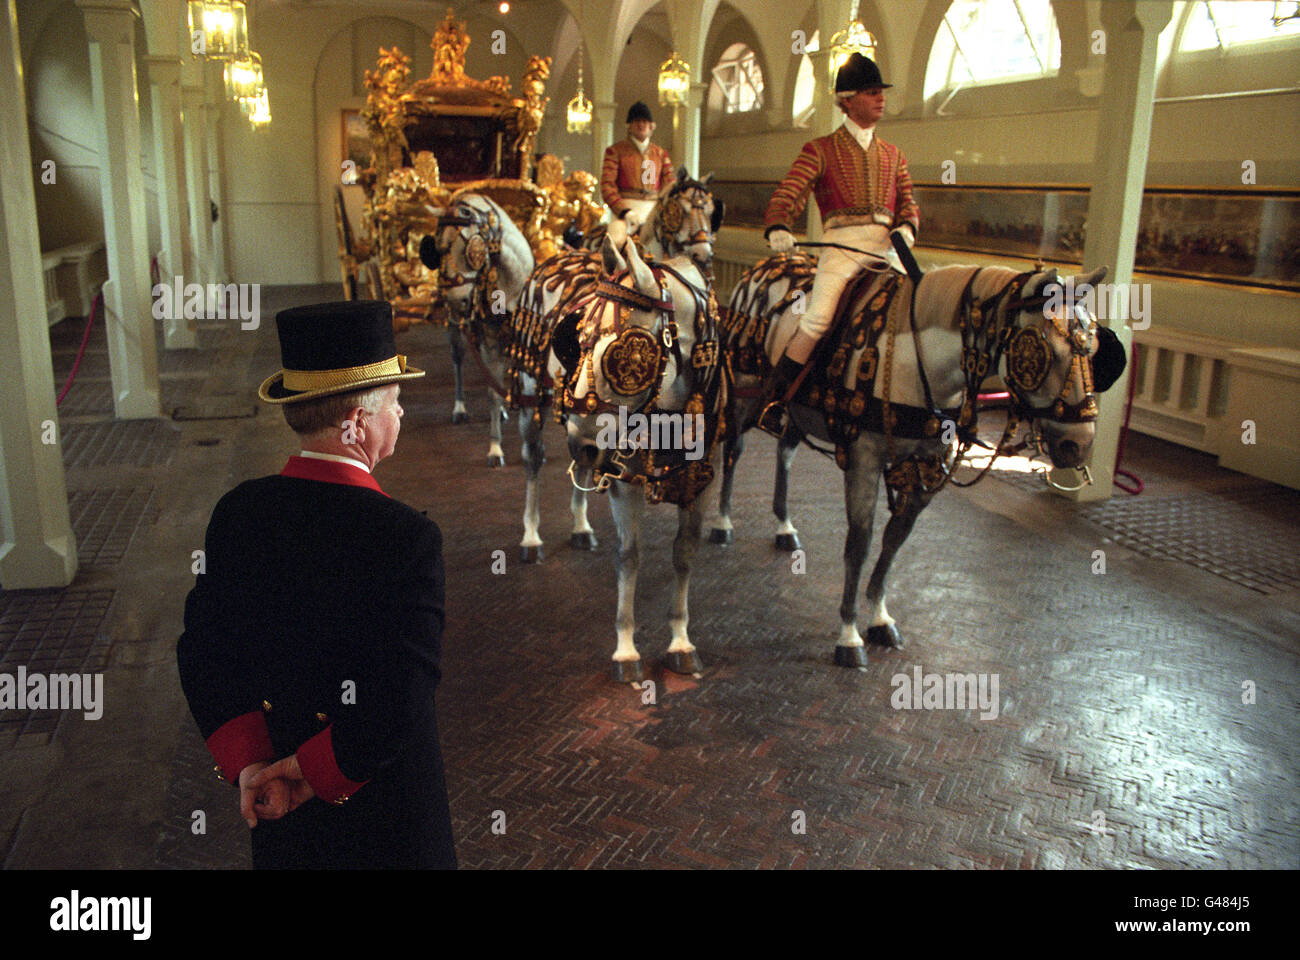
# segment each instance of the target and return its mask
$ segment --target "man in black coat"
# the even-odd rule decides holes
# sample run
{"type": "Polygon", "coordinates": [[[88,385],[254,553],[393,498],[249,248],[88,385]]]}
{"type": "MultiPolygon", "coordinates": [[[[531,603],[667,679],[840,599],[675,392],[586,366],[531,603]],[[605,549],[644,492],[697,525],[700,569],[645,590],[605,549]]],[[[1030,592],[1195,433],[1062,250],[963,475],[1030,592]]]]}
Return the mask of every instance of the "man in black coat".
{"type": "Polygon", "coordinates": [[[388,303],[355,301],[285,310],[276,316],[284,369],[262,384],[260,396],[281,405],[303,448],[278,475],[245,482],[219,500],[207,529],[204,571],[186,600],[185,629],[176,649],[183,690],[223,778],[239,784],[241,813],[252,829],[253,860],[256,868],[454,868],[456,863],[434,706],[444,617],[444,580],[440,531],[434,522],[383,493],[369,471],[393,450],[400,427],[399,382],[424,375],[396,353],[388,303]]]}

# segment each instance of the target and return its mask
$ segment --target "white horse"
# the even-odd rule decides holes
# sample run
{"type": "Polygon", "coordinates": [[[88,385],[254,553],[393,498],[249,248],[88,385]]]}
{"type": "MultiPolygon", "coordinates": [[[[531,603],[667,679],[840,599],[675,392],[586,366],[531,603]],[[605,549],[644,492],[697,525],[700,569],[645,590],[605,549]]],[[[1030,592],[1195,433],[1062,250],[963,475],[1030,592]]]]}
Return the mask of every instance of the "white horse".
{"type": "Polygon", "coordinates": [[[717,338],[716,304],[699,268],[686,256],[648,266],[630,242],[621,256],[609,238],[602,249],[596,279],[565,302],[563,319],[553,328],[517,339],[523,370],[532,370],[534,385],[544,369],[556,389],[556,409],[566,423],[574,483],[583,493],[608,490],[619,537],[617,643],[612,659],[612,674],[618,681],[639,681],[645,676],[635,643],[634,597],[640,558],[640,529],[646,501],[678,505],[678,529],[673,551],[676,585],[670,618],[672,634],[665,664],[676,673],[696,673],[703,668],[687,631],[690,565],[701,526],[703,495],[714,478],[717,444],[730,401],[730,383],[717,338]],[[595,483],[584,488],[581,481],[590,475],[595,483]]]}
{"type": "MultiPolygon", "coordinates": [[[[699,180],[693,180],[683,165],[678,171],[676,180],[660,190],[655,204],[637,230],[635,236],[646,256],[660,260],[682,255],[690,257],[706,275],[712,271],[713,242],[726,214],[724,201],[713,196],[710,185],[714,173],[709,173],[699,180]]],[[[624,238],[618,232],[626,226],[617,220],[603,229],[597,226],[586,240],[587,250],[594,252],[600,250],[607,232],[617,247],[622,250],[624,238]]]]}
{"type": "MultiPolygon", "coordinates": [[[[526,284],[515,313],[507,326],[508,405],[521,411],[519,424],[526,475],[526,497],[520,553],[523,562],[539,562],[543,555],[543,541],[540,535],[540,470],[545,461],[544,418],[552,402],[556,378],[564,366],[551,349],[558,324],[594,288],[602,272],[602,256],[594,250],[563,252],[538,266],[526,284]]],[[[709,190],[712,173],[697,181],[690,178],[683,166],[675,183],[661,191],[659,201],[638,233],[644,248],[658,260],[675,262],[674,258],[689,257],[700,276],[707,276],[712,261],[714,236],[721,225],[724,206],[709,190]]],[[[572,522],[570,545],[572,549],[595,550],[598,543],[587,516],[586,476],[579,476],[569,499],[572,522]]],[[[556,409],[557,421],[565,423],[566,412],[556,409]]],[[[592,231],[603,244],[605,230],[592,231]]],[[[558,341],[567,342],[563,333],[558,341]]]]}
{"type": "MultiPolygon", "coordinates": [[[[1058,467],[1076,467],[1086,460],[1093,441],[1097,408],[1095,393],[1110,387],[1124,370],[1123,345],[1079,305],[1066,303],[1055,270],[1025,274],[1001,267],[952,266],[928,272],[917,286],[895,274],[879,289],[859,277],[847,291],[852,305],[843,324],[827,332],[811,362],[810,372],[791,407],[789,432],[834,444],[836,461],[844,472],[848,520],[840,630],[834,662],[847,667],[866,664],[864,641],[857,627],[857,593],[872,537],[873,516],[881,478],[885,478],[892,512],[866,592],[869,641],[900,649],[904,642],[885,604],[885,582],[891,562],[929,500],[952,478],[957,462],[975,442],[978,388],[989,373],[1000,372],[1014,398],[1007,428],[995,452],[1008,453],[1032,442],[1058,467]],[[1009,443],[1021,419],[1029,423],[1029,441],[1016,447],[1009,443]]],[[[798,256],[765,260],[750,271],[787,288],[799,279],[780,275],[798,266],[798,256]]],[[[792,304],[770,319],[769,362],[798,320],[792,304]]],[[[1074,284],[1096,284],[1105,273],[1104,268],[1074,284]]],[[[780,290],[752,302],[778,302],[780,290]]]]}
{"type": "Polygon", "coordinates": [[[448,208],[433,211],[438,218],[438,228],[421,243],[421,261],[438,272],[439,291],[448,307],[456,396],[452,422],[467,420],[463,398],[462,360],[468,346],[488,381],[490,406],[490,443],[487,459],[489,467],[504,467],[505,460],[501,442],[501,423],[505,416],[504,360],[502,350],[503,325],[516,308],[535,261],[527,239],[500,205],[484,195],[469,193],[453,196],[448,208]]]}

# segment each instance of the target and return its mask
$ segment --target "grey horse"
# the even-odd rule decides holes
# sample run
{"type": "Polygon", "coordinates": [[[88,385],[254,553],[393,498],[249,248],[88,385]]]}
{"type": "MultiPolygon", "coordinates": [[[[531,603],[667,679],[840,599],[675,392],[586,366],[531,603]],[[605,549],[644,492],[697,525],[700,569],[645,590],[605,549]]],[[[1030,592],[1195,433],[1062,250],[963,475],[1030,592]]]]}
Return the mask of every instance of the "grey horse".
{"type": "MultiPolygon", "coordinates": [[[[1030,440],[1061,469],[1085,464],[1094,438],[1097,406],[1094,394],[1109,387],[1124,370],[1123,346],[1080,305],[1064,302],[1055,270],[1022,273],[1002,267],[951,266],[927,273],[918,286],[897,277],[900,292],[878,316],[877,341],[866,343],[867,302],[877,288],[864,282],[848,289],[853,301],[844,325],[826,334],[780,439],[775,511],[785,521],[790,455],[804,437],[835,444],[837,462],[843,471],[848,525],[844,550],[845,570],[835,662],[848,667],[866,664],[864,640],[858,629],[858,590],[872,538],[875,506],[883,476],[891,503],[891,514],[866,591],[868,622],[867,641],[899,649],[904,642],[885,604],[885,584],[891,564],[925,506],[954,474],[958,452],[971,449],[979,385],[987,374],[999,371],[1013,394],[1012,416],[1030,424],[1030,440]]],[[[769,318],[760,344],[770,358],[797,322],[796,299],[784,296],[807,276],[807,257],[799,255],[766,259],[741,278],[741,286],[758,276],[781,287],[747,301],[764,307],[786,303],[769,318]]],[[[734,350],[748,321],[733,315],[727,320],[734,350]]],[[[731,448],[724,465],[724,507],[737,452],[731,448]]],[[[1104,268],[1074,282],[1075,290],[1100,281],[1104,268]]],[[[998,452],[1013,450],[1007,433],[997,447],[998,452]]]]}

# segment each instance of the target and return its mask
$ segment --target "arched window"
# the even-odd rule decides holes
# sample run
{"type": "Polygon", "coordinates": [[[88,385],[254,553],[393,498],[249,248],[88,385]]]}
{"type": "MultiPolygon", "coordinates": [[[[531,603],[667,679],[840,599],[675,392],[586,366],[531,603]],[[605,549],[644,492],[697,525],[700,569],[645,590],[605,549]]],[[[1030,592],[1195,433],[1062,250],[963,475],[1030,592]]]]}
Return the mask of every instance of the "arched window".
{"type": "Polygon", "coordinates": [[[728,47],[712,71],[713,79],[709,99],[710,104],[717,103],[719,98],[714,96],[715,90],[719,95],[724,113],[738,113],[759,110],[763,105],[764,81],[754,51],[742,43],[735,43],[728,47]]]}
{"type": "Polygon", "coordinates": [[[954,0],[947,11],[931,48],[924,88],[924,98],[963,86],[1054,75],[1060,67],[1060,41],[1054,13],[1049,0],[954,0]]]}
{"type": "Polygon", "coordinates": [[[809,53],[816,53],[820,48],[820,38],[819,31],[815,31],[804,48],[806,52],[801,57],[796,79],[794,91],[792,117],[794,126],[798,128],[810,127],[815,110],[814,104],[816,79],[814,67],[809,53]]]}
{"type": "Polygon", "coordinates": [[[1209,49],[1217,49],[1224,53],[1232,46],[1251,42],[1294,37],[1300,33],[1300,18],[1291,18],[1275,26],[1273,20],[1276,7],[1279,15],[1284,17],[1293,12],[1287,3],[1276,4],[1269,0],[1235,0],[1229,3],[1218,0],[1201,0],[1194,4],[1182,35],[1180,50],[1186,52],[1209,49]]]}

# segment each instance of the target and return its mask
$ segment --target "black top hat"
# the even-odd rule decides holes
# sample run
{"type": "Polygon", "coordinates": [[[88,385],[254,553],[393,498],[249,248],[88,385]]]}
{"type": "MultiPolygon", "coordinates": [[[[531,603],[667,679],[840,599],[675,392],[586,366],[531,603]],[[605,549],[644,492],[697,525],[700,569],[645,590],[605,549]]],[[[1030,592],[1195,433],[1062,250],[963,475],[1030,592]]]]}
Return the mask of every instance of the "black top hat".
{"type": "Polygon", "coordinates": [[[653,118],[647,105],[643,101],[638,101],[630,107],[627,116],[626,123],[630,124],[637,120],[644,120],[654,123],[653,118]]]}
{"type": "Polygon", "coordinates": [[[835,93],[863,90],[872,87],[889,88],[892,84],[884,83],[879,68],[875,62],[859,53],[854,52],[839,69],[836,76],[835,93]]]}
{"type": "Polygon", "coordinates": [[[405,356],[397,353],[392,328],[392,308],[387,301],[344,301],[293,308],[279,312],[275,317],[281,348],[283,369],[263,382],[259,390],[261,399],[273,403],[289,403],[374,387],[424,376],[424,371],[407,365],[405,356]]]}

